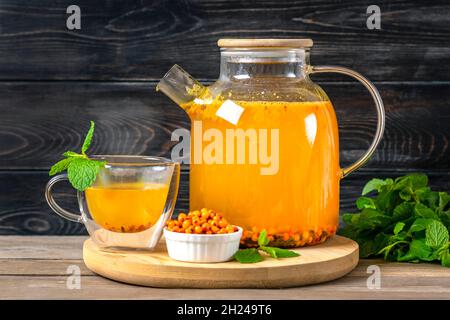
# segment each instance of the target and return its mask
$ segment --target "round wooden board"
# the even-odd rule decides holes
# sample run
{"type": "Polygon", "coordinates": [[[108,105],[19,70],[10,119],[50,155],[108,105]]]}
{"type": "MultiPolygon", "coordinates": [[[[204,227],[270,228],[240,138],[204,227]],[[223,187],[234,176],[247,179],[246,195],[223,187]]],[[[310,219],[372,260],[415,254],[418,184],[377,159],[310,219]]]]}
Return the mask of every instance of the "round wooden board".
{"type": "Polygon", "coordinates": [[[155,251],[151,252],[139,251],[102,251],[89,239],[85,241],[83,249],[84,262],[89,269],[102,276],[118,281],[132,284],[155,287],[172,288],[279,288],[300,286],[333,280],[343,276],[355,268],[358,262],[359,253],[358,244],[352,240],[339,236],[334,236],[323,244],[295,249],[302,256],[277,260],[267,257],[261,262],[253,264],[241,264],[235,261],[210,264],[179,262],[168,257],[164,240],[160,241],[155,251]]]}

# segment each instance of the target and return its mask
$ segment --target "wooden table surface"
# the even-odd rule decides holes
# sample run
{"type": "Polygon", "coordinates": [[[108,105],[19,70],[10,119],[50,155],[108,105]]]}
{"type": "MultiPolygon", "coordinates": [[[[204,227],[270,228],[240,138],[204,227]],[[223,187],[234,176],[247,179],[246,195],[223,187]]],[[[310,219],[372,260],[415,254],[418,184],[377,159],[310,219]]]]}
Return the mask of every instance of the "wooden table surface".
{"type": "Polygon", "coordinates": [[[296,288],[280,289],[163,289],[134,286],[115,282],[96,275],[86,268],[82,259],[82,244],[86,237],[79,236],[0,236],[0,299],[244,299],[411,299],[450,299],[450,268],[444,268],[435,264],[423,264],[387,263],[381,260],[362,260],[354,271],[342,278],[328,283],[296,288]],[[370,275],[367,271],[369,265],[378,265],[381,271],[381,289],[371,289],[367,288],[367,280],[370,275]],[[81,282],[80,289],[67,289],[68,266],[77,265],[81,273],[81,282]]]}

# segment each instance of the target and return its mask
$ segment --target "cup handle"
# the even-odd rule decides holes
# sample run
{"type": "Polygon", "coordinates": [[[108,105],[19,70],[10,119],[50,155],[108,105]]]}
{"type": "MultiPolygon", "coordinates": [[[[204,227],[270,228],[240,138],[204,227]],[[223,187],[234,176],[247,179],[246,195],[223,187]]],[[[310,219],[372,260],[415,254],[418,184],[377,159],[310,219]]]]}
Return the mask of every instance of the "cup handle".
{"type": "Polygon", "coordinates": [[[81,215],[69,212],[58,205],[53,197],[52,187],[58,182],[63,181],[69,180],[67,174],[62,174],[56,176],[49,180],[49,181],[46,186],[45,191],[45,197],[48,204],[55,213],[64,218],[71,221],[76,222],[82,222],[82,220],[81,215]]]}
{"type": "Polygon", "coordinates": [[[348,175],[352,172],[358,169],[366,163],[370,158],[374,152],[380,141],[383,135],[384,130],[385,126],[385,112],[383,102],[379,93],[375,86],[366,78],[357,72],[347,68],[336,66],[312,66],[308,73],[324,73],[331,72],[343,74],[350,76],[356,79],[360,82],[367,88],[371,95],[376,105],[378,121],[375,136],[369,148],[364,155],[355,162],[347,167],[342,169],[342,179],[348,175]]]}

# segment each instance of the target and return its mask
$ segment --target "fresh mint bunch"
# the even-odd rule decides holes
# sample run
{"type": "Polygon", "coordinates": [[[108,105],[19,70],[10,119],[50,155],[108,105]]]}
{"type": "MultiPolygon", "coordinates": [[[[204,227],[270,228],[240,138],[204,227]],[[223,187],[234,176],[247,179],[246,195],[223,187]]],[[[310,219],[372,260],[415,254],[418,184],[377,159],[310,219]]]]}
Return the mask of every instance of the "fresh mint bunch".
{"type": "Polygon", "coordinates": [[[342,216],[346,226],[339,233],[358,242],[360,246],[360,256],[364,258],[382,256],[389,261],[421,262],[440,261],[443,266],[450,267],[449,237],[450,221],[450,209],[448,205],[450,201],[450,195],[445,192],[432,191],[428,185],[428,178],[425,174],[415,173],[394,179],[372,179],[363,187],[362,196],[356,201],[356,205],[360,212],[352,214],[347,213],[342,216]],[[366,197],[366,195],[373,192],[377,194],[373,197],[366,197]]]}
{"type": "Polygon", "coordinates": [[[86,136],[81,149],[81,153],[77,153],[72,151],[67,151],[63,154],[66,158],[58,162],[52,166],[49,175],[51,176],[64,171],[67,171],[69,181],[74,188],[80,191],[83,191],[94,183],[99,172],[105,165],[107,161],[100,161],[91,159],[85,154],[91,144],[94,132],[95,124],[92,120],[90,123],[90,128],[86,136]]]}
{"type": "Polygon", "coordinates": [[[237,252],[234,256],[235,259],[241,263],[256,263],[264,260],[259,251],[262,251],[268,254],[273,258],[283,258],[296,257],[300,255],[296,252],[285,249],[275,247],[271,247],[267,246],[270,242],[267,237],[267,233],[265,229],[259,234],[258,242],[259,248],[242,249],[237,252]]]}

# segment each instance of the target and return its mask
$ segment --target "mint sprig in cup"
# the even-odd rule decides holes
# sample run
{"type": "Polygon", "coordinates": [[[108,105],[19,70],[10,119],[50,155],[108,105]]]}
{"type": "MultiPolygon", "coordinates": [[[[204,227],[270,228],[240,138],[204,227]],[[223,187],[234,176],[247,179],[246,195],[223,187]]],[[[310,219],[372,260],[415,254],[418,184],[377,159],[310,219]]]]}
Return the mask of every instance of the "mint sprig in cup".
{"type": "Polygon", "coordinates": [[[94,183],[101,168],[105,168],[106,161],[90,159],[86,153],[91,144],[94,135],[95,123],[90,120],[90,128],[81,147],[81,153],[77,153],[73,151],[67,151],[63,153],[64,159],[52,166],[49,175],[52,176],[56,174],[67,170],[68,179],[72,186],[79,191],[83,191],[94,183]]]}

